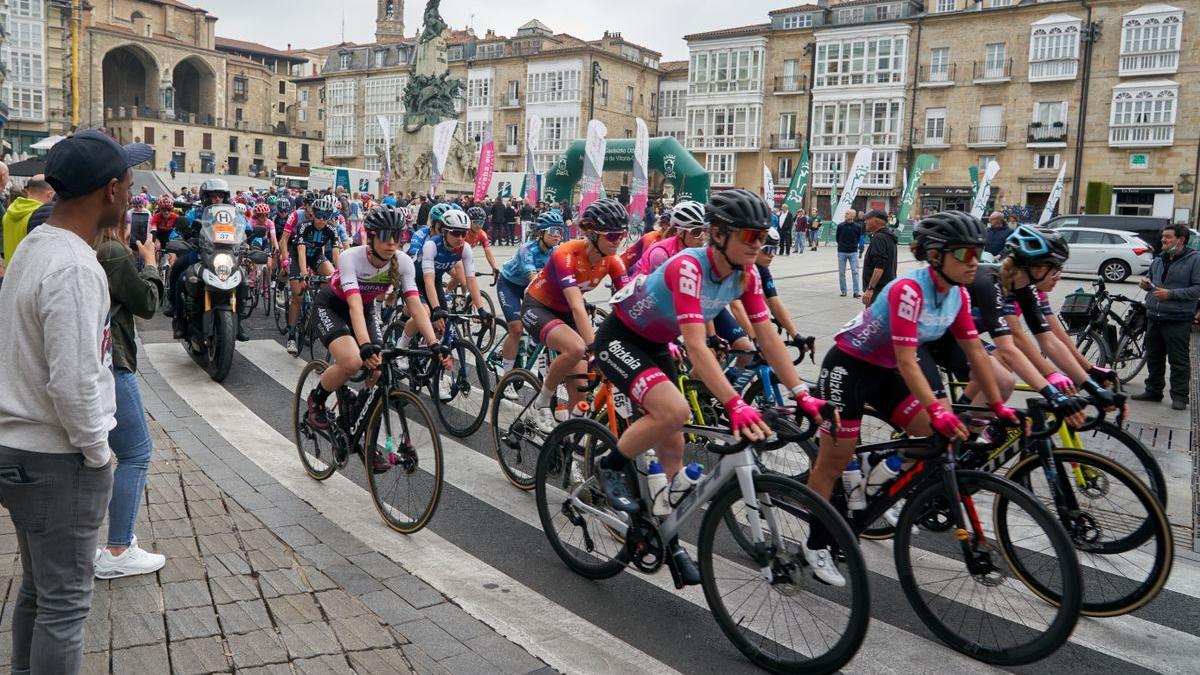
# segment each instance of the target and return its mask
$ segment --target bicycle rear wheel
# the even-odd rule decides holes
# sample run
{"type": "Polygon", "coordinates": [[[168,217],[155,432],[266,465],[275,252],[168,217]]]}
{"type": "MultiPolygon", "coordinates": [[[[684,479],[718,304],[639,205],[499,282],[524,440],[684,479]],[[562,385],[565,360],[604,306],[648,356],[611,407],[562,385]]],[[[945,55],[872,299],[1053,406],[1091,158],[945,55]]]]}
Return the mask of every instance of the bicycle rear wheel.
{"type": "MultiPolygon", "coordinates": [[[[310,361],[301,371],[293,397],[293,438],[305,472],[315,480],[323,480],[332,475],[348,449],[344,434],[336,421],[332,420],[327,430],[318,430],[307,421],[307,397],[319,380],[322,374],[329,366],[324,361],[310,361]]],[[[327,409],[331,411],[338,410],[338,392],[334,392],[327,400],[327,409]]]]}
{"type": "Polygon", "coordinates": [[[1132,336],[1127,334],[1121,338],[1116,348],[1112,366],[1118,377],[1119,382],[1124,383],[1131,382],[1141,371],[1145,365],[1146,359],[1144,340],[1144,335],[1132,336]]]}
{"type": "Polygon", "coordinates": [[[1025,665],[1049,656],[1066,642],[1078,619],[1083,597],[1076,554],[1062,525],[1036,498],[1008,480],[979,471],[956,471],[956,477],[968,523],[967,540],[960,542],[955,527],[923,528],[914,536],[912,526],[947,518],[950,506],[944,482],[936,480],[909,497],[896,528],[894,550],[897,575],[906,598],[923,623],[941,640],[958,651],[986,663],[1006,666],[1025,665]],[[1037,573],[1039,583],[1056,591],[1063,601],[1058,605],[1046,603],[1014,572],[1014,559],[1037,573]],[[998,501],[994,521],[985,509],[998,501]]]}
{"type": "Polygon", "coordinates": [[[490,379],[484,357],[472,343],[459,337],[451,345],[452,368],[448,372],[439,360],[435,362],[432,383],[434,405],[437,415],[443,426],[449,433],[457,437],[467,437],[474,433],[482,423],[487,414],[489,398],[491,394],[490,379]]]}
{"type": "Polygon", "coordinates": [[[1076,346],[1083,355],[1094,364],[1104,367],[1110,367],[1112,359],[1109,346],[1101,334],[1093,330],[1089,330],[1078,335],[1076,339],[1076,346]]]}
{"type": "Polygon", "coordinates": [[[483,328],[481,323],[473,320],[471,325],[476,329],[471,333],[472,340],[478,349],[485,354],[489,352],[496,343],[497,335],[497,323],[503,319],[503,317],[497,317],[493,300],[487,293],[481,292],[480,294],[485,306],[488,310],[493,318],[493,320],[488,328],[483,328]]]}
{"type": "MultiPolygon", "coordinates": [[[[1069,521],[1064,523],[1079,556],[1084,598],[1083,613],[1089,616],[1108,617],[1132,612],[1150,602],[1164,587],[1173,565],[1173,536],[1165,513],[1155,497],[1143,483],[1116,462],[1090,452],[1075,450],[1054,450],[1054,467],[1064,479],[1058,483],[1059,489],[1070,489],[1074,501],[1069,521]]],[[[1029,456],[1008,471],[1008,478],[1029,490],[1051,510],[1055,510],[1055,494],[1037,456],[1029,456]]],[[[1013,558],[1013,571],[1048,602],[1057,603],[1059,599],[1056,589],[1045,587],[1027,570],[1023,558],[1013,558]]],[[[995,509],[999,517],[1002,505],[998,504],[995,509]]]]}
{"type": "Polygon", "coordinates": [[[364,466],[373,500],[379,513],[389,527],[404,534],[412,534],[424,528],[433,516],[439,502],[443,484],[443,457],[440,439],[430,415],[418,396],[406,390],[393,389],[377,403],[368,420],[364,443],[364,466]],[[373,470],[371,458],[372,453],[380,453],[392,467],[378,474],[373,470]]]}
{"type": "Polygon", "coordinates": [[[865,636],[870,616],[869,582],[863,557],[846,522],[822,499],[802,484],[783,476],[765,474],[754,476],[754,486],[761,519],[762,543],[745,548],[739,540],[750,541],[756,538],[746,517],[738,519],[739,537],[725,525],[735,513],[748,513],[739,484],[733,480],[709,505],[699,533],[698,555],[706,601],[723,632],[751,662],[774,672],[830,673],[839,669],[855,655],[865,636]],[[814,521],[824,527],[846,560],[841,566],[847,585],[839,588],[821,584],[812,579],[799,545],[807,540],[814,521]],[[770,569],[769,580],[763,572],[770,569]]]}
{"type": "Polygon", "coordinates": [[[491,400],[491,433],[494,450],[503,475],[517,488],[528,491],[534,488],[537,463],[542,447],[543,435],[535,424],[535,411],[533,405],[540,388],[540,383],[535,376],[523,369],[514,369],[505,375],[497,385],[491,400]]]}
{"type": "Polygon", "coordinates": [[[290,310],[290,285],[285,281],[280,288],[275,289],[272,300],[275,305],[275,324],[280,334],[286,334],[288,326],[288,321],[290,310]]]}
{"type": "MultiPolygon", "coordinates": [[[[1129,471],[1151,491],[1165,510],[1168,503],[1168,496],[1166,480],[1160,465],[1153,455],[1139,440],[1123,429],[1107,421],[1103,421],[1093,429],[1073,436],[1073,442],[1078,441],[1080,448],[1066,447],[1061,449],[1082,449],[1108,458],[1129,471]]],[[[1058,441],[1059,437],[1055,437],[1055,452],[1059,452],[1058,441]]]]}

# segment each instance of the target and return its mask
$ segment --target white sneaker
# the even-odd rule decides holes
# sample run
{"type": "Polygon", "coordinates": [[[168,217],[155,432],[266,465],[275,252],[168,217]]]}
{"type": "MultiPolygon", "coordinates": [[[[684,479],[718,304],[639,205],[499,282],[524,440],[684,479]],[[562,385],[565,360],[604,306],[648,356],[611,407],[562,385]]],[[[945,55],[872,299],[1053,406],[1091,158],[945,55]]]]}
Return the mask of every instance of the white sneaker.
{"type": "Polygon", "coordinates": [[[454,378],[448,373],[444,373],[439,382],[439,399],[444,402],[449,402],[452,398],[452,391],[454,384],[454,378]]]}
{"type": "Polygon", "coordinates": [[[829,548],[809,549],[805,543],[801,543],[801,548],[805,558],[814,576],[818,580],[831,586],[844,587],[846,583],[845,579],[837,568],[829,548]]]}
{"type": "Polygon", "coordinates": [[[135,539],[121,555],[113,556],[105,547],[99,550],[95,562],[95,577],[101,579],[108,579],[152,573],[157,571],[165,565],[165,555],[151,553],[139,548],[135,539]]]}
{"type": "Polygon", "coordinates": [[[286,350],[288,354],[293,356],[297,355],[299,351],[296,340],[292,338],[288,338],[286,345],[286,350]]]}
{"type": "Polygon", "coordinates": [[[535,418],[534,423],[543,434],[551,434],[559,423],[555,418],[553,410],[549,407],[540,407],[535,409],[535,418]]]}
{"type": "MultiPolygon", "coordinates": [[[[894,529],[898,526],[900,515],[906,501],[902,500],[884,512],[884,520],[894,529]]],[[[920,531],[918,529],[914,524],[911,528],[912,534],[916,534],[920,531]]]]}

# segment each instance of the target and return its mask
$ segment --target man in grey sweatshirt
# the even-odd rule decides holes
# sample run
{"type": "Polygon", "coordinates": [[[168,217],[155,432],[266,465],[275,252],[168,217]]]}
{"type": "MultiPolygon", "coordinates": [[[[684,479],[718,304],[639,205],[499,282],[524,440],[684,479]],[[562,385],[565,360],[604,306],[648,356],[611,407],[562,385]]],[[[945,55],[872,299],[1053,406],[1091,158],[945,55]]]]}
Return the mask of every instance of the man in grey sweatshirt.
{"type": "Polygon", "coordinates": [[[27,236],[15,251],[0,293],[0,387],[0,498],[16,529],[23,573],[12,621],[12,673],[78,673],[82,659],[84,622],[90,609],[98,532],[113,483],[108,433],[115,424],[114,380],[110,369],[109,296],[106,277],[90,244],[100,229],[119,226],[130,197],[131,167],[151,157],[154,151],[144,144],[120,145],[99,131],[83,131],[56,144],[47,155],[46,177],[60,197],[46,224],[27,236]]]}

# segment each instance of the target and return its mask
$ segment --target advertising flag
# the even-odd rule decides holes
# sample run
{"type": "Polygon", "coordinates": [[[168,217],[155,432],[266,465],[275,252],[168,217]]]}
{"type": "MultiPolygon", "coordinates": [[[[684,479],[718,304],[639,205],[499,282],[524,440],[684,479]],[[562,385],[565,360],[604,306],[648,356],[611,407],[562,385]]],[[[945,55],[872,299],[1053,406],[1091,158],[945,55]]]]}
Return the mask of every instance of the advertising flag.
{"type": "Polygon", "coordinates": [[[474,198],[477,202],[485,199],[493,176],[495,157],[495,147],[492,135],[489,130],[484,135],[480,149],[474,193],[474,198]]]}
{"type": "Polygon", "coordinates": [[[435,193],[443,171],[449,152],[454,133],[458,123],[456,119],[441,121],[433,129],[432,160],[431,194],[435,193]]]}
{"type": "Polygon", "coordinates": [[[789,213],[797,213],[804,195],[807,185],[810,169],[809,150],[807,140],[803,148],[798,169],[794,172],[785,200],[789,213]]]}
{"type": "Polygon", "coordinates": [[[638,225],[642,221],[648,197],[648,173],[649,143],[648,128],[644,120],[639,117],[635,120],[636,126],[636,133],[633,162],[633,172],[631,190],[631,198],[629,208],[629,218],[631,225],[638,225]]]}
{"type": "Polygon", "coordinates": [[[850,171],[842,187],[841,196],[832,215],[832,219],[835,224],[841,222],[847,212],[851,209],[859,189],[869,170],[873,153],[872,149],[864,147],[859,149],[856,154],[850,171]]]}
{"type": "Polygon", "coordinates": [[[525,176],[522,197],[527,201],[535,203],[539,200],[539,185],[535,159],[535,153],[540,144],[542,127],[543,127],[541,116],[535,115],[530,115],[526,122],[526,141],[525,176]]]}
{"type": "Polygon", "coordinates": [[[391,144],[390,133],[390,123],[386,117],[382,115],[377,115],[377,121],[381,128],[383,138],[385,154],[385,158],[382,176],[382,194],[390,193],[391,144]]]}
{"type": "Polygon", "coordinates": [[[1062,194],[1064,186],[1065,171],[1066,167],[1065,162],[1061,168],[1054,186],[1048,198],[1038,223],[1040,225],[1044,224],[1052,218],[1062,194]]]}
{"type": "Polygon", "coordinates": [[[932,168],[936,160],[935,156],[928,154],[920,154],[915,159],[908,178],[907,183],[903,192],[897,216],[897,224],[905,224],[914,203],[921,179],[924,173],[932,168]]]}
{"type": "Polygon", "coordinates": [[[581,198],[578,211],[582,213],[592,202],[599,198],[602,187],[602,173],[607,141],[606,137],[607,129],[605,125],[597,119],[589,120],[585,148],[583,173],[580,183],[581,198]]]}
{"type": "Polygon", "coordinates": [[[763,163],[763,197],[770,207],[774,208],[775,191],[774,184],[773,175],[767,164],[763,163]]]}
{"type": "Polygon", "coordinates": [[[968,170],[971,187],[971,200],[973,204],[978,191],[979,181],[979,171],[977,166],[971,166],[968,170]]]}
{"type": "Polygon", "coordinates": [[[984,210],[991,195],[991,182],[998,173],[1000,169],[999,164],[994,160],[990,160],[985,169],[980,181],[971,210],[971,214],[976,217],[982,218],[984,210]]]}

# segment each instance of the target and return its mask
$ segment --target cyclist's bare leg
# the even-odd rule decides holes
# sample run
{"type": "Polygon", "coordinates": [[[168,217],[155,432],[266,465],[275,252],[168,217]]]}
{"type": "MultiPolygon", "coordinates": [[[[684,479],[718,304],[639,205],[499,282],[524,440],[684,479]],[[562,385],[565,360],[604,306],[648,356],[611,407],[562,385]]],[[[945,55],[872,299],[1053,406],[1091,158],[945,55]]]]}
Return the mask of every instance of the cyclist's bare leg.
{"type": "MultiPolygon", "coordinates": [[[[993,356],[990,360],[992,364],[997,384],[1005,401],[1014,393],[1016,385],[1016,375],[997,359],[993,356]]],[[[964,393],[968,400],[973,404],[986,405],[986,400],[977,400],[981,394],[981,388],[976,381],[972,380],[965,389],[964,393]]]]}
{"type": "Polygon", "coordinates": [[[512,321],[507,323],[508,332],[502,344],[502,360],[509,361],[515,360],[519,347],[521,336],[523,332],[523,325],[520,320],[512,321]]]}
{"type": "MultiPolygon", "coordinates": [[[[835,482],[840,479],[854,453],[857,443],[857,438],[840,437],[836,439],[823,431],[819,434],[819,453],[808,482],[808,487],[826,500],[830,499],[835,482]]],[[[848,421],[843,420],[843,425],[848,421]]]]}
{"type": "MultiPolygon", "coordinates": [[[[546,346],[558,352],[558,356],[550,363],[543,386],[548,391],[553,392],[565,379],[570,373],[584,373],[586,367],[585,358],[586,346],[578,333],[565,324],[559,324],[550,330],[545,339],[546,346]]],[[[581,399],[582,395],[575,386],[567,386],[568,396],[572,404],[581,399]]]]}
{"type": "Polygon", "coordinates": [[[683,451],[683,437],[680,431],[690,418],[691,412],[686,400],[674,383],[664,379],[655,385],[645,394],[642,404],[644,414],[630,425],[619,439],[618,449],[622,456],[631,459],[654,447],[667,476],[672,476],[682,467],[683,451]]]}
{"type": "Polygon", "coordinates": [[[322,375],[320,379],[321,386],[328,392],[334,392],[343,385],[362,368],[362,361],[359,355],[359,348],[354,338],[348,335],[344,335],[332,341],[329,346],[332,362],[322,375]]]}
{"type": "MultiPolygon", "coordinates": [[[[731,346],[734,350],[745,351],[753,351],[755,348],[753,343],[749,337],[741,337],[734,341],[731,346]]],[[[738,368],[745,368],[751,361],[753,356],[749,354],[741,354],[734,360],[738,368]]]]}
{"type": "Polygon", "coordinates": [[[289,328],[293,328],[297,323],[302,303],[302,295],[304,288],[304,283],[297,280],[290,281],[291,289],[291,294],[288,312],[288,324],[289,328]]]}

